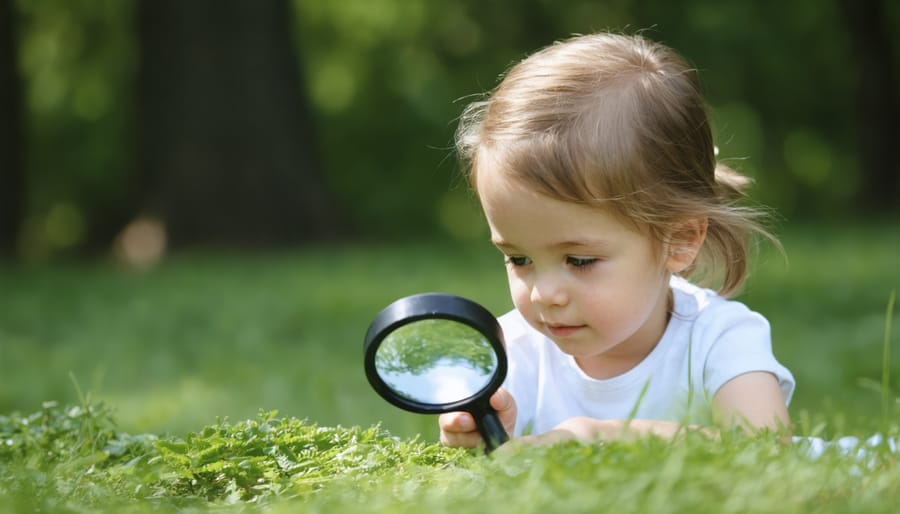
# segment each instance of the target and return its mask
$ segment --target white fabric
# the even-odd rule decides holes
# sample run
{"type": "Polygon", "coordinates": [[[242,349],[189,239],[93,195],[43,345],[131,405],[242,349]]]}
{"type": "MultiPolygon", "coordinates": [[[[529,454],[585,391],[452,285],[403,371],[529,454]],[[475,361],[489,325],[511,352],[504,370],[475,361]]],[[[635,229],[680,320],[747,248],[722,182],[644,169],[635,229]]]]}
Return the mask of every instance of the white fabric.
{"type": "Polygon", "coordinates": [[[501,317],[509,363],[508,374],[504,385],[514,397],[518,410],[515,435],[546,432],[564,420],[578,416],[606,419],[642,418],[704,424],[709,423],[709,407],[712,397],[723,384],[742,373],[767,370],[776,376],[786,403],[790,401],[795,385],[792,374],[776,360],[772,352],[769,324],[765,318],[738,302],[725,300],[711,290],[699,288],[678,277],[673,277],[671,283],[674,301],[673,315],[659,343],[645,359],[629,371],[608,379],[594,379],[583,373],[572,357],[561,352],[552,341],[533,328],[514,310],[501,317]]]}
{"type": "Polygon", "coordinates": [[[865,440],[861,440],[854,436],[845,436],[833,441],[829,441],[816,437],[803,437],[797,436],[793,437],[794,444],[803,445],[810,457],[819,458],[830,450],[835,450],[843,455],[849,455],[859,460],[864,460],[872,457],[872,451],[883,445],[889,453],[897,453],[900,446],[895,438],[886,438],[880,434],[874,434],[865,440]]]}

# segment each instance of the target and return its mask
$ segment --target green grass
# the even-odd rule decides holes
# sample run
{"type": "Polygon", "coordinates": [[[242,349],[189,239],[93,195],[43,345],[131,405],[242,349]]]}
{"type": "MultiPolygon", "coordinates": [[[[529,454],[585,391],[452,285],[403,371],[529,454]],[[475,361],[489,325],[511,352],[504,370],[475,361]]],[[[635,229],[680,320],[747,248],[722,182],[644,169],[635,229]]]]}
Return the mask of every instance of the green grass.
{"type": "MultiPolygon", "coordinates": [[[[787,260],[773,252],[764,253],[742,299],[771,321],[776,355],[792,370],[799,385],[790,410],[795,419],[808,415],[816,418],[824,415],[829,421],[831,434],[865,433],[879,428],[882,407],[880,386],[886,365],[894,377],[900,376],[900,360],[894,351],[889,362],[883,362],[885,339],[885,310],[892,293],[900,290],[900,224],[837,227],[819,226],[794,227],[783,236],[787,260]]],[[[895,398],[900,397],[896,378],[889,393],[895,398]]],[[[900,315],[895,308],[892,319],[896,320],[900,315]]]]}
{"type": "Polygon", "coordinates": [[[103,406],[65,407],[50,403],[31,415],[0,416],[0,512],[248,512],[524,512],[595,512],[600,508],[614,512],[742,512],[887,512],[897,504],[900,472],[895,455],[882,446],[871,448],[864,460],[832,450],[812,459],[803,445],[788,446],[770,437],[750,437],[726,434],[718,442],[691,431],[677,443],[655,439],[590,444],[568,443],[549,448],[504,446],[487,459],[475,453],[414,440],[398,440],[378,427],[358,428],[322,427],[267,412],[237,423],[219,422],[181,437],[133,436],[119,432],[103,406]]]}
{"type": "Polygon", "coordinates": [[[399,415],[369,388],[362,371],[363,336],[370,320],[386,304],[401,296],[429,290],[443,290],[477,298],[497,313],[508,307],[504,278],[493,250],[429,245],[418,246],[322,248],[293,253],[258,255],[181,255],[151,273],[135,273],[98,263],[6,268],[0,271],[0,377],[0,412],[32,409],[43,401],[78,402],[78,397],[69,375],[73,374],[82,389],[113,407],[122,426],[130,431],[175,432],[197,429],[219,416],[234,418],[253,416],[261,407],[327,425],[368,425],[392,419],[391,430],[408,437],[434,424],[415,415],[399,415]]]}
{"type": "MultiPolygon", "coordinates": [[[[373,314],[397,297],[425,291],[446,291],[476,299],[498,315],[510,306],[499,255],[484,243],[329,247],[261,255],[181,254],[149,273],[137,273],[98,262],[0,267],[0,415],[0,484],[0,512],[83,511],[105,506],[110,511],[257,509],[274,512],[570,511],[683,512],[886,511],[900,500],[897,455],[878,450],[870,467],[836,453],[813,461],[797,449],[764,439],[742,438],[713,443],[694,436],[679,444],[646,441],[514,451],[490,459],[437,446],[435,419],[393,409],[368,387],[362,369],[362,337],[373,314]],[[314,471],[281,466],[275,447],[298,453],[313,447],[307,461],[314,471]],[[264,425],[251,444],[238,441],[264,425]]],[[[777,356],[794,372],[799,385],[790,410],[801,434],[829,437],[898,431],[898,351],[889,352],[896,335],[887,331],[885,315],[891,292],[900,289],[900,224],[863,227],[796,227],[782,235],[789,261],[764,250],[742,299],[771,320],[777,356]]]]}

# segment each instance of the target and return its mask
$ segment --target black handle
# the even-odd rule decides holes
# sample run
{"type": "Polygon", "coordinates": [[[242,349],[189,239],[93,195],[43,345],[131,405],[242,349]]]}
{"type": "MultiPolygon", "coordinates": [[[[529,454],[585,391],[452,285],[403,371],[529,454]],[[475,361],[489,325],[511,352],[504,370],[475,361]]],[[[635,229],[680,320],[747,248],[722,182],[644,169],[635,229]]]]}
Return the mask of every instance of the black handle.
{"type": "Polygon", "coordinates": [[[496,411],[488,405],[483,414],[479,416],[477,413],[472,413],[475,417],[476,425],[485,442],[485,454],[489,454],[499,446],[509,440],[509,436],[500,421],[496,411]]]}

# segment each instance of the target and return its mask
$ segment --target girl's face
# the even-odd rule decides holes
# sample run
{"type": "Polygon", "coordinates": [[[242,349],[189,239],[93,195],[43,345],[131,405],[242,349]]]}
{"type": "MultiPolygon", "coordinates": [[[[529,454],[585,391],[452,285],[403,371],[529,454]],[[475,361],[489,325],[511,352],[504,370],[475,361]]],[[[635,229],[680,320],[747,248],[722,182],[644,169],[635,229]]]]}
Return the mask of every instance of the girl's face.
{"type": "Polygon", "coordinates": [[[480,172],[478,182],[479,196],[491,230],[492,242],[504,253],[512,299],[516,307],[533,327],[547,336],[565,353],[574,356],[581,369],[594,378],[605,378],[619,374],[633,367],[653,349],[664,332],[668,316],[670,270],[658,246],[646,235],[637,232],[600,209],[555,199],[480,172]]]}

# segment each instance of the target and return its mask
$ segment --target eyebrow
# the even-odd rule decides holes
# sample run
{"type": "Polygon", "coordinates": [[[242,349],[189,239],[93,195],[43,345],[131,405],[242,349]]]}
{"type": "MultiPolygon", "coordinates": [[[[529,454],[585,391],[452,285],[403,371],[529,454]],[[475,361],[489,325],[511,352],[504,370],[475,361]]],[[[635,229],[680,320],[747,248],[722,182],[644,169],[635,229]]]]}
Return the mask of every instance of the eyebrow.
{"type": "MultiPolygon", "coordinates": [[[[609,241],[601,239],[586,239],[584,240],[563,240],[551,243],[546,246],[553,249],[578,248],[589,248],[606,247],[610,245],[609,241]]],[[[502,239],[492,239],[492,242],[497,248],[509,250],[518,248],[516,246],[502,239]]]]}
{"type": "Polygon", "coordinates": [[[492,237],[491,241],[494,246],[503,251],[513,250],[515,247],[509,243],[502,239],[493,239],[492,237]]]}

